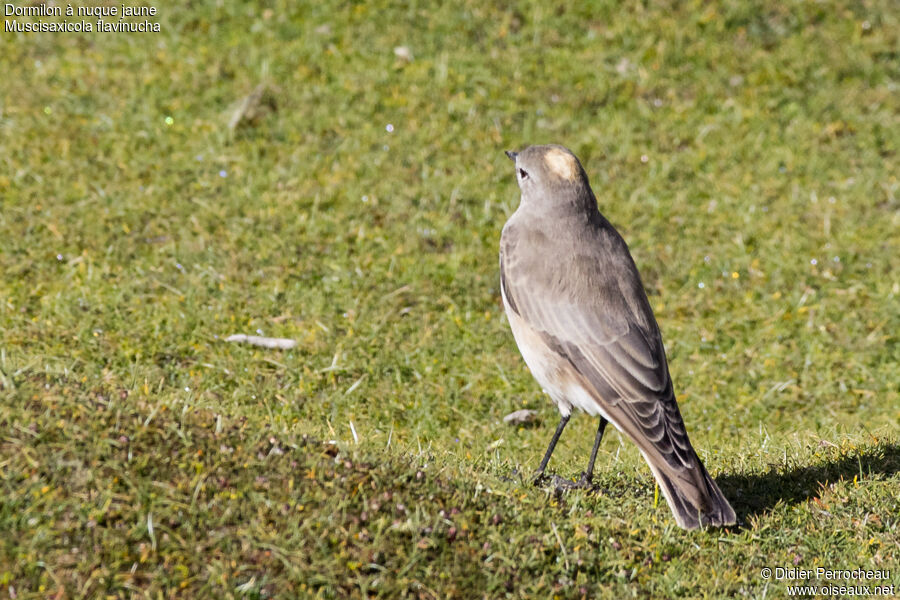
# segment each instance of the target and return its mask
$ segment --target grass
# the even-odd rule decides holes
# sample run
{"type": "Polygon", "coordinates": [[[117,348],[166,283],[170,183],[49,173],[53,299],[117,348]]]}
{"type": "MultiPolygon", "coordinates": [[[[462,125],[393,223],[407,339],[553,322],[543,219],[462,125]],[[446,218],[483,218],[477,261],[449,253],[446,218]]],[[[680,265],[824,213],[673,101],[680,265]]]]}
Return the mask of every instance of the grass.
{"type": "MultiPolygon", "coordinates": [[[[900,368],[898,146],[898,17],[889,0],[865,2],[606,3],[557,9],[540,2],[395,6],[388,3],[196,3],[159,7],[157,34],[7,34],[0,36],[0,575],[0,597],[412,597],[784,597],[790,581],[761,578],[762,567],[889,569],[886,579],[857,584],[900,585],[900,368]],[[631,245],[664,335],[679,401],[695,446],[739,514],[740,527],[691,533],[678,530],[634,446],[610,432],[597,458],[601,494],[557,494],[527,484],[556,422],[555,410],[534,383],[516,349],[499,304],[497,251],[500,229],[519,199],[504,148],[561,142],[580,155],[606,215],[631,245]],[[281,352],[223,343],[229,333],[257,333],[298,339],[297,349],[281,352]],[[540,425],[513,429],[502,416],[525,406],[540,411],[540,425]],[[230,129],[235,108],[256,89],[264,92],[258,111],[230,129]]],[[[583,416],[571,421],[550,468],[572,478],[584,467],[596,424],[583,416]]]]}

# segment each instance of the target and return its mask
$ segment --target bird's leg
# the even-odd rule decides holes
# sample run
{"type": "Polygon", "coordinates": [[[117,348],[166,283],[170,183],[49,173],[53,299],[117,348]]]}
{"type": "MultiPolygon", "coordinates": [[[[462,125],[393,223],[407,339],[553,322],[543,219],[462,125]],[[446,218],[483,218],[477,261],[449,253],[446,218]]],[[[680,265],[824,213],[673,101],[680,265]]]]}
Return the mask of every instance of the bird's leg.
{"type": "Polygon", "coordinates": [[[586,471],[582,473],[579,483],[581,488],[582,487],[590,488],[593,474],[594,465],[600,443],[602,439],[608,421],[601,415],[596,436],[590,457],[588,466],[586,471]]]}
{"type": "Polygon", "coordinates": [[[592,490],[592,483],[591,483],[594,465],[599,446],[606,426],[608,421],[605,418],[601,417],[591,454],[587,470],[582,473],[578,481],[573,481],[556,476],[553,477],[553,483],[557,491],[572,489],[583,489],[592,490]]]}
{"type": "Polygon", "coordinates": [[[533,482],[536,485],[540,483],[543,477],[544,472],[556,445],[564,429],[570,418],[570,415],[563,415],[551,440],[548,448],[535,475],[533,482]]]}

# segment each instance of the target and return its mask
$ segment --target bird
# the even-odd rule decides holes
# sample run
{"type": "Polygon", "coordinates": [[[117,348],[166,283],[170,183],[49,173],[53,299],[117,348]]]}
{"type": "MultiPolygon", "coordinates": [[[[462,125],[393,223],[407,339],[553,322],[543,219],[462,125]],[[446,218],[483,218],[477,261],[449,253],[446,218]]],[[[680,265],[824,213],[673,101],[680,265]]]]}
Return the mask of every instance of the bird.
{"type": "Polygon", "coordinates": [[[600,419],[589,462],[579,481],[561,487],[590,487],[597,452],[608,422],[636,444],[649,466],[679,526],[687,530],[708,526],[726,526],[736,523],[735,512],[702,463],[690,441],[676,399],[659,326],[652,311],[637,268],[624,239],[599,210],[595,196],[581,162],[569,149],[556,144],[530,146],[518,152],[505,151],[514,164],[521,197],[517,208],[503,227],[500,242],[500,290],[505,312],[517,345],[533,377],[556,404],[561,418],[538,469],[534,483],[540,483],[554,449],[575,408],[600,419]]]}

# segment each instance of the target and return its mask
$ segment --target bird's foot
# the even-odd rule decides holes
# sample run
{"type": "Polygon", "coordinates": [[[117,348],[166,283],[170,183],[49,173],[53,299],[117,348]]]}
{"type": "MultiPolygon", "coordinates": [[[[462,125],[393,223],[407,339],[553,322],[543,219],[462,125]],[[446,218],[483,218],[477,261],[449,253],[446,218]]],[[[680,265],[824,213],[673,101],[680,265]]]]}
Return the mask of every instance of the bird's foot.
{"type": "Polygon", "coordinates": [[[554,474],[550,480],[556,491],[565,491],[577,489],[584,490],[590,492],[602,492],[602,488],[593,484],[590,478],[589,479],[585,473],[582,473],[579,479],[575,481],[563,478],[554,474]]]}
{"type": "Polygon", "coordinates": [[[555,474],[552,478],[552,482],[555,488],[562,490],[581,489],[586,489],[590,487],[590,483],[582,476],[579,480],[575,481],[561,477],[555,474]]]}
{"type": "Polygon", "coordinates": [[[561,492],[575,489],[579,489],[597,493],[602,493],[603,489],[593,483],[591,479],[587,477],[586,473],[582,472],[580,478],[576,481],[564,478],[556,474],[552,474],[548,475],[543,472],[536,472],[532,480],[532,484],[536,487],[542,487],[549,484],[556,492],[561,492]]]}
{"type": "Polygon", "coordinates": [[[543,471],[536,471],[532,477],[532,481],[531,482],[534,487],[540,487],[546,484],[546,483],[552,479],[546,475],[543,471]]]}

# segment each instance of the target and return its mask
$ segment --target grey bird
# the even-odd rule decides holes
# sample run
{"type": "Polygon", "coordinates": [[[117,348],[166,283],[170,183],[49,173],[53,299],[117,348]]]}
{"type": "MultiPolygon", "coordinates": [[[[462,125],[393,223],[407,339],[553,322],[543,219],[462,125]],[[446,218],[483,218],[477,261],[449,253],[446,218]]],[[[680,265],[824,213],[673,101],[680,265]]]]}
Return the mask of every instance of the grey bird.
{"type": "Polygon", "coordinates": [[[557,405],[562,417],[536,474],[541,478],[556,444],[574,408],[601,418],[588,465],[577,486],[590,486],[597,451],[608,421],[636,444],[649,465],[680,527],[721,526],[735,523],[735,513],[703,465],[690,442],[676,401],[660,331],[626,242],[601,213],[581,163],[565,146],[545,145],[506,154],[514,161],[521,198],[519,207],[503,227],[500,245],[501,295],[514,338],[531,373],[557,405]]]}

